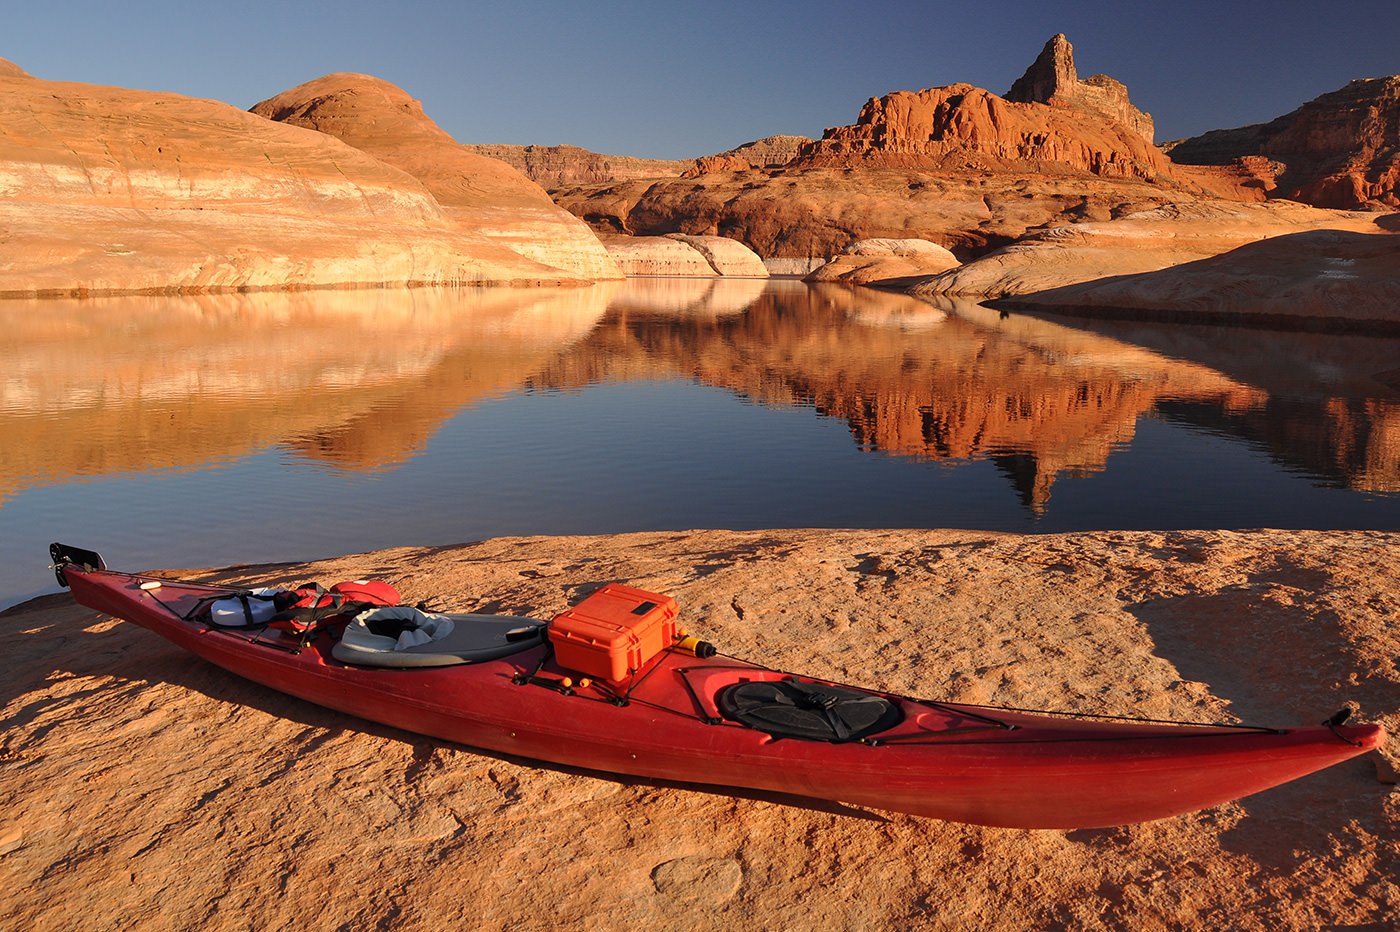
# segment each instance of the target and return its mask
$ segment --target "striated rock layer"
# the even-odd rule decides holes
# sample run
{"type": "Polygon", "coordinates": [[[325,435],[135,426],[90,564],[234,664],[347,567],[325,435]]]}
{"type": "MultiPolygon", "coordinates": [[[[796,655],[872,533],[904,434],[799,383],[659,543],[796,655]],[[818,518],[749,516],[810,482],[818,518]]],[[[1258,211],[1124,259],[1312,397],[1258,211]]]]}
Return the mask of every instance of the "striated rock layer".
{"type": "Polygon", "coordinates": [[[579,275],[533,261],[455,224],[421,183],[401,171],[329,137],[268,121],[220,103],[169,94],[35,79],[15,70],[0,77],[0,225],[0,295],[238,289],[399,283],[578,281],[579,275]]]}
{"type": "Polygon", "coordinates": [[[467,231],[485,237],[537,262],[589,279],[619,278],[620,273],[592,232],[569,213],[556,207],[542,188],[502,162],[480,155],[457,143],[423,112],[421,104],[397,86],[365,74],[336,73],[313,80],[255,105],[251,111],[266,118],[323,132],[402,170],[418,179],[440,204],[447,216],[467,231]]]}
{"type": "Polygon", "coordinates": [[[1174,162],[1192,165],[1229,165],[1256,178],[1256,184],[1274,196],[1334,208],[1400,208],[1400,76],[1351,81],[1346,87],[1323,95],[1270,123],[1216,131],[1165,146],[1174,162]]]}
{"type": "MultiPolygon", "coordinates": [[[[1119,829],[1069,832],[997,830],[760,794],[739,795],[572,772],[444,744],[323,710],[229,675],[140,629],[76,606],[65,595],[45,597],[0,615],[8,636],[0,815],[0,926],[38,930],[146,927],[646,928],[982,928],[990,921],[1007,928],[1384,928],[1400,896],[1400,805],[1392,763],[1375,754],[1212,810],[1119,829]]],[[[1117,715],[1279,725],[1318,721],[1348,701],[1366,717],[1400,728],[1400,539],[1392,533],[1178,531],[1019,536],[975,531],[826,530],[651,532],[613,537],[505,538],[457,547],[406,548],[313,563],[180,573],[242,584],[384,577],[412,601],[549,618],[604,581],[618,580],[676,595],[685,624],[726,652],[785,669],[937,699],[1117,715]]]]}
{"type": "Polygon", "coordinates": [[[747,143],[725,152],[696,159],[692,166],[683,173],[681,177],[695,177],[717,171],[741,171],[751,168],[775,167],[785,164],[797,155],[803,145],[813,142],[809,138],[801,136],[775,135],[747,143]]]}
{"type": "Polygon", "coordinates": [[[475,144],[464,147],[480,155],[505,162],[547,189],[565,185],[612,182],[638,178],[675,177],[685,170],[689,162],[682,160],[645,159],[628,156],[606,155],[569,145],[542,146],[538,145],[475,144]]]}
{"type": "Polygon", "coordinates": [[[614,260],[627,275],[650,276],[735,276],[765,279],[769,274],[761,259],[741,243],[723,237],[669,234],[665,236],[643,236],[639,237],[604,235],[604,243],[614,260]]]}

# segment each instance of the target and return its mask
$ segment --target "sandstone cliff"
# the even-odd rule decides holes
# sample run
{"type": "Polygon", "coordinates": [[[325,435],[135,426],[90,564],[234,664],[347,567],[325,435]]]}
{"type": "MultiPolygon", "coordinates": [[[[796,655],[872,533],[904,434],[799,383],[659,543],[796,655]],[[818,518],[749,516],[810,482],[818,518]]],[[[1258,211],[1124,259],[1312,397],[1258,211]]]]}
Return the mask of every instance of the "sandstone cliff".
{"type": "Polygon", "coordinates": [[[1292,199],[1324,207],[1353,208],[1400,208],[1400,102],[1400,76],[1351,81],[1346,87],[1322,96],[1269,123],[1212,132],[1165,146],[1172,160],[1189,165],[1230,165],[1259,179],[1259,185],[1275,197],[1292,199]]]}
{"type": "Polygon", "coordinates": [[[871,98],[853,125],[828,129],[822,139],[805,143],[782,166],[762,168],[733,152],[698,161],[684,179],[564,187],[554,192],[557,201],[598,229],[647,235],[675,232],[723,235],[741,240],[765,259],[827,259],[857,240],[921,238],[968,257],[1006,244],[1034,228],[1086,220],[1105,220],[1127,213],[1224,195],[1251,200],[1263,198],[1238,172],[1177,167],[1151,143],[1152,119],[1132,105],[1122,85],[1102,75],[1079,81],[1069,43],[1057,35],[1005,98],[967,83],[871,98]]]}
{"type": "Polygon", "coordinates": [[[1007,101],[1026,103],[1040,103],[1080,110],[1111,122],[1129,127],[1149,143],[1153,143],[1154,127],[1151,117],[1131,104],[1126,86],[1107,75],[1095,74],[1081,81],[1078,77],[1071,46],[1064,34],[1058,34],[1049,40],[1038,58],[1004,96],[1007,101]]]}
{"type": "MultiPolygon", "coordinates": [[[[1157,822],[1111,830],[1030,832],[983,828],[762,794],[733,794],[579,773],[436,742],[326,711],[232,676],[141,630],[53,595],[0,614],[8,636],[0,853],[9,882],[0,889],[0,927],[21,929],[366,927],[379,923],[405,929],[606,927],[698,930],[816,928],[1241,928],[1387,927],[1400,891],[1400,802],[1391,765],[1375,753],[1245,800],[1157,822]]],[[[927,698],[1106,714],[1283,725],[1317,721],[1346,702],[1358,702],[1365,716],[1399,729],[1400,537],[1382,533],[1176,531],[1020,536],[949,530],[767,530],[495,539],[463,546],[406,548],[315,563],[178,572],[239,585],[378,577],[452,610],[504,611],[547,618],[605,579],[675,594],[686,625],[733,654],[781,668],[927,698]]]]}
{"type": "Polygon", "coordinates": [[[423,112],[421,104],[395,85],[367,75],[336,73],[303,84],[253,106],[252,112],[269,119],[323,132],[417,178],[441,205],[446,215],[464,230],[485,237],[525,257],[587,279],[619,278],[620,273],[592,232],[569,213],[556,207],[542,188],[502,162],[480,155],[457,143],[423,112]]]}
{"type": "Polygon", "coordinates": [[[578,280],[578,275],[532,261],[452,222],[422,184],[403,172],[327,136],[271,122],[223,104],[176,95],[37,79],[12,71],[0,80],[0,229],[0,295],[268,288],[394,283],[531,282],[578,280]]]}
{"type": "Polygon", "coordinates": [[[802,146],[813,141],[806,137],[786,135],[775,135],[747,143],[725,152],[699,158],[683,173],[681,177],[696,177],[710,172],[729,171],[741,171],[751,168],[775,167],[785,164],[797,155],[802,146]]]}
{"type": "Polygon", "coordinates": [[[507,163],[540,185],[550,189],[565,185],[613,182],[638,178],[677,177],[690,163],[683,160],[644,159],[628,156],[604,155],[571,145],[540,146],[535,145],[474,144],[464,147],[472,152],[507,163]]]}

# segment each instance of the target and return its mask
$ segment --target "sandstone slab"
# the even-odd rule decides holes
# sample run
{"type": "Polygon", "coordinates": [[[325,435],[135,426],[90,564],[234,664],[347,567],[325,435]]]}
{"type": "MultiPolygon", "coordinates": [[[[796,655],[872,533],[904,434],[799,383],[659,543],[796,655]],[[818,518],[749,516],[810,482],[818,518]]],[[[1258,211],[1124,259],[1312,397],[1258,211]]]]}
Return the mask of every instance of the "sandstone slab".
{"type": "Polygon", "coordinates": [[[948,272],[911,286],[913,293],[981,295],[1039,305],[1224,315],[1223,319],[1312,319],[1396,321],[1400,238],[1388,231],[1384,215],[1318,209],[1283,201],[1264,204],[1201,204],[1139,212],[1108,222],[1091,222],[1049,228],[948,272]]]}
{"type": "Polygon", "coordinates": [[[849,246],[839,255],[807,276],[808,281],[842,282],[847,284],[895,286],[942,273],[960,265],[958,258],[950,251],[937,244],[917,239],[872,239],[857,241],[849,246]]]}

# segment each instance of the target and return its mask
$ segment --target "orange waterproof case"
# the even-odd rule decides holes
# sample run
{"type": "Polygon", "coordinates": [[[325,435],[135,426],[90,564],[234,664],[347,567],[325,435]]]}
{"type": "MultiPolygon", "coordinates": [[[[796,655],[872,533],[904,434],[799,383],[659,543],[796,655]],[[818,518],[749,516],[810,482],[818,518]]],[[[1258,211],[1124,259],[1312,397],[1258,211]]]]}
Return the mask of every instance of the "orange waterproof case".
{"type": "Polygon", "coordinates": [[[678,607],[674,598],[610,582],[573,607],[554,617],[547,628],[559,664],[568,669],[614,682],[623,681],[676,640],[678,607]]]}

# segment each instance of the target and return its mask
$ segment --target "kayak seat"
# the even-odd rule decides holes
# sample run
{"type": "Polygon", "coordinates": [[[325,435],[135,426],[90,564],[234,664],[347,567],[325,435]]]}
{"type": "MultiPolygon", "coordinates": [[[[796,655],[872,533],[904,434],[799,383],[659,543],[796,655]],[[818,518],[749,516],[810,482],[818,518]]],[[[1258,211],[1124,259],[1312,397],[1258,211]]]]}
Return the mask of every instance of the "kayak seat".
{"type": "Polygon", "coordinates": [[[342,636],[332,649],[333,658],[348,664],[396,668],[435,667],[493,660],[535,647],[542,643],[547,623],[538,619],[490,614],[445,614],[429,613],[403,606],[388,608],[374,608],[358,615],[348,623],[342,636]]]}

